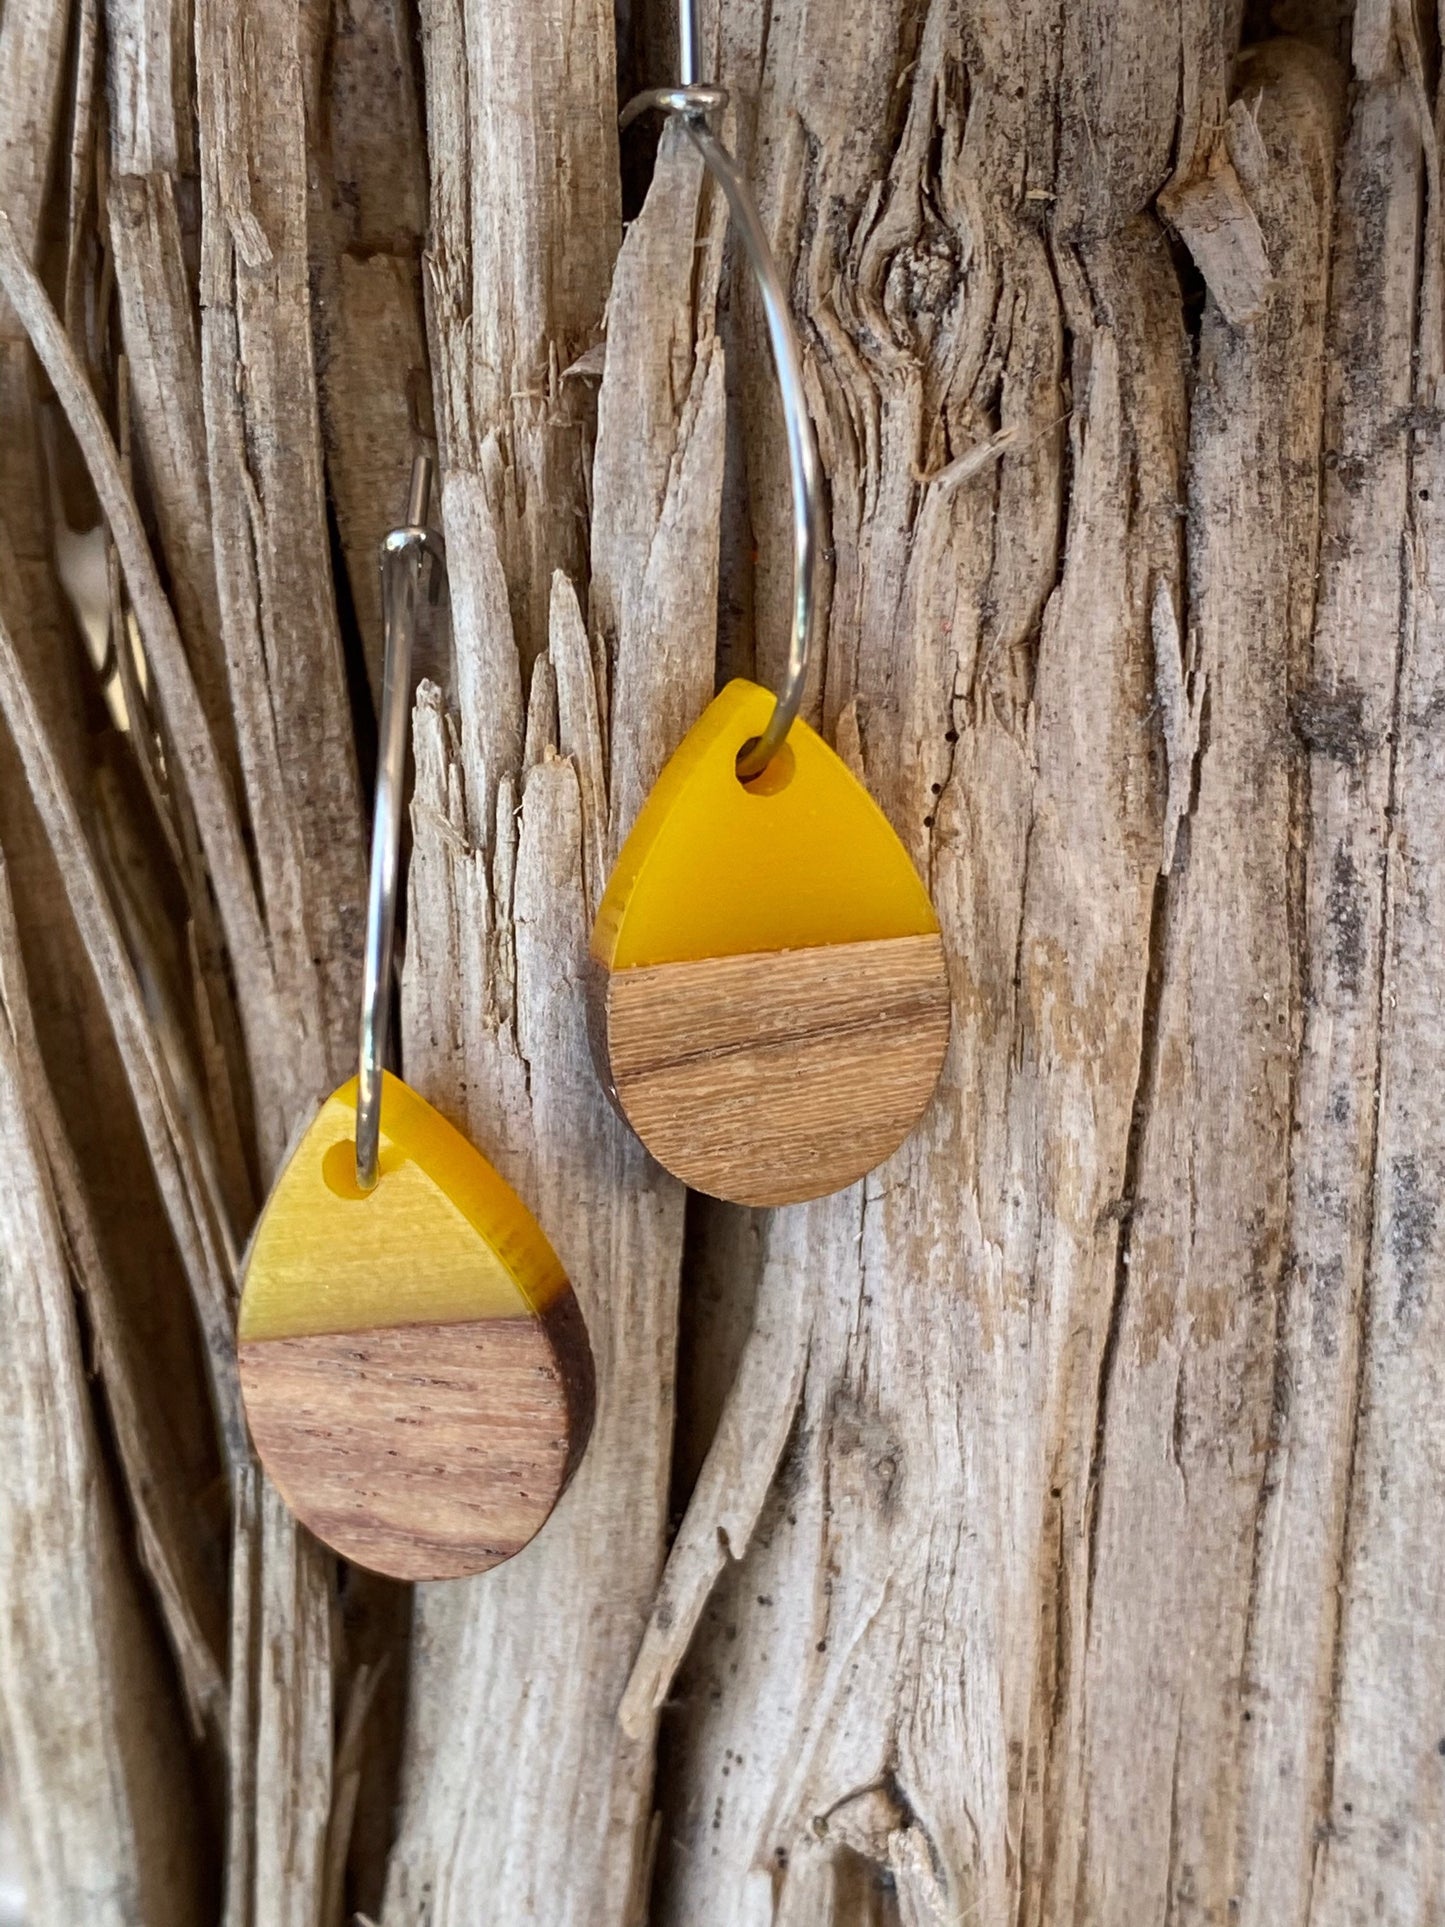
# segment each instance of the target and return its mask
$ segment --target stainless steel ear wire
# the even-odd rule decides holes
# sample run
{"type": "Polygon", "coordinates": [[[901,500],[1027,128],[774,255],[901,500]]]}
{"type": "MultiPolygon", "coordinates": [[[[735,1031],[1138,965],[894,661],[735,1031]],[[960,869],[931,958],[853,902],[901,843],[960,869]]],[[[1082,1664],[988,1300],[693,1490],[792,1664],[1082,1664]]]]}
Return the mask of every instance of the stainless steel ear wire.
{"type": "Polygon", "coordinates": [[[403,800],[418,596],[429,561],[434,592],[446,562],[440,537],[426,527],[434,468],[428,455],[417,455],[413,462],[405,524],[392,530],[382,541],[380,556],[384,626],[384,666],[375,799],[371,845],[359,1049],[356,1139],[356,1176],[359,1189],[368,1193],[378,1181],[383,1064],[389,1026],[403,800]]]}
{"type": "Polygon", "coordinates": [[[724,193],[761,294],[781,397],[788,450],[793,514],[794,550],[792,628],[787,666],[773,712],[761,735],[745,747],[738,759],[738,775],[746,781],[762,774],[785,739],[803,700],[815,610],[814,573],[822,542],[821,491],[817,455],[803,387],[799,348],[781,275],[744,176],[705,118],[726,104],[727,90],[698,80],[698,0],[679,0],[679,86],[647,90],[628,103],[619,120],[624,129],[643,112],[656,108],[679,117],[695,148],[724,193]]]}
{"type": "MultiPolygon", "coordinates": [[[[679,0],[680,84],[639,94],[620,115],[622,128],[652,108],[678,116],[705,165],[722,188],[760,290],[783,408],[793,509],[794,567],[791,638],[783,682],[766,728],[738,755],[738,775],[748,781],[765,770],[788,734],[803,700],[815,612],[815,567],[822,544],[821,488],[815,443],[803,388],[800,352],[783,282],[746,179],[705,118],[726,104],[727,90],[699,81],[697,0],[679,0]]],[[[417,600],[428,559],[439,573],[445,558],[439,538],[426,527],[433,473],[430,458],[418,455],[413,465],[406,523],[386,536],[381,551],[385,646],[377,779],[371,850],[359,1052],[355,1172],[359,1188],[368,1192],[377,1184],[383,1063],[389,1023],[403,797],[417,600]]]]}

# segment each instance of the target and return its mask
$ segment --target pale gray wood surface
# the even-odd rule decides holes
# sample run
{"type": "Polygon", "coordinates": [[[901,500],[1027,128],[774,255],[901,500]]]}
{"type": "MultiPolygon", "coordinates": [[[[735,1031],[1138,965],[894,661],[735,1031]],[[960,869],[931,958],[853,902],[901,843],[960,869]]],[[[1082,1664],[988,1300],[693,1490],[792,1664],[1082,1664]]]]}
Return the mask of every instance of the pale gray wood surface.
{"type": "Polygon", "coordinates": [[[791,583],[786,463],[759,307],[687,141],[616,132],[617,88],[670,76],[670,3],[274,0],[242,10],[212,0],[0,0],[0,1048],[3,1441],[0,1786],[17,1823],[34,1921],[290,1927],[642,1927],[1082,1927],[1428,1927],[1445,1903],[1441,987],[1445,294],[1437,24],[1394,0],[1278,6],[758,0],[704,7],[704,67],[733,90],[720,124],[747,163],[792,294],[828,492],[822,621],[807,712],[872,788],[934,892],[950,960],[953,1042],[929,1116],[890,1164],[841,1196],[771,1214],[698,1203],[650,1163],[603,1098],[586,1049],[583,952],[607,870],[663,762],[729,665],[779,666],[791,583]],[[415,450],[435,437],[451,596],[419,695],[400,1045],[404,1074],[470,1134],[535,1208],[577,1285],[599,1368],[597,1433],[548,1529],[506,1569],[406,1596],[338,1572],[264,1485],[240,1423],[232,1335],[238,1246],[291,1134],[352,1063],[378,613],[373,557],[415,450]],[[81,644],[54,554],[93,524],[110,559],[112,672],[81,644]]]}

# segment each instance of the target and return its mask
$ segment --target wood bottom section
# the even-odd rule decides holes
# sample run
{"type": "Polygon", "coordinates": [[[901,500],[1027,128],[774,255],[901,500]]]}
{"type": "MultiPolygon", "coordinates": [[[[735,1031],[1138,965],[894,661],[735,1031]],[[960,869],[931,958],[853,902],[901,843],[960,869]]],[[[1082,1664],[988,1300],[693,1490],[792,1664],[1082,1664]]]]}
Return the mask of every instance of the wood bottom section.
{"type": "Polygon", "coordinates": [[[598,972],[592,1005],[594,1046],[613,1100],[655,1158],[690,1187],[747,1205],[776,1205],[801,1201],[844,1188],[890,1155],[907,1136],[928,1104],[947,1049],[951,999],[941,940],[929,935],[598,972]]]}
{"type": "Polygon", "coordinates": [[[581,1315],[569,1290],[545,1318],[505,1318],[247,1341],[238,1351],[242,1388],[253,1441],[266,1469],[297,1516],[325,1543],[356,1564],[405,1580],[448,1578],[483,1571],[518,1552],[544,1524],[580,1459],[592,1422],[592,1368],[581,1315]]]}

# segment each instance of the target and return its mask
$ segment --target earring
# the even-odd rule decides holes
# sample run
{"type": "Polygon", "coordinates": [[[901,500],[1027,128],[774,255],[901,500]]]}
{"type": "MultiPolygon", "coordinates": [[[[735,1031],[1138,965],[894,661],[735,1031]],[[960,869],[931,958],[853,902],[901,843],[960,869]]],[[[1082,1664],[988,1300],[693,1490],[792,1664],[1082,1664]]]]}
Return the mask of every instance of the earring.
{"type": "Polygon", "coordinates": [[[424,570],[445,566],[438,538],[426,528],[432,468],[424,456],[413,467],[407,522],[382,543],[385,656],[379,760],[371,852],[358,1075],[324,1103],[281,1172],[255,1231],[245,1266],[237,1336],[243,1397],[255,1448],[289,1506],[318,1537],[354,1563],[406,1580],[453,1577],[485,1570],[519,1551],[541,1528],[580,1460],[592,1423],[595,1380],[586,1329],[562,1266],[528,1208],[480,1153],[423,1098],[382,1068],[387,1038],[416,606],[424,570]]]}
{"type": "Polygon", "coordinates": [[[794,522],[794,584],[791,649],[781,694],[735,679],[716,697],[673,754],[637,818],[604,893],[591,939],[591,1035],[599,1071],[615,1104],[656,1159],[691,1187],[744,1205],[776,1205],[814,1198],[851,1184],[898,1148],[926,1108],[943,1062],[951,1023],[949,987],[937,916],[907,853],[876,803],[828,745],[798,718],[808,663],[821,518],[818,466],[786,292],[745,179],[704,118],[727,100],[723,89],[697,83],[695,8],[682,0],[682,85],[641,94],[622,114],[623,126],[652,106],[676,114],[725,195],[761,292],[786,423],[794,522]]]}

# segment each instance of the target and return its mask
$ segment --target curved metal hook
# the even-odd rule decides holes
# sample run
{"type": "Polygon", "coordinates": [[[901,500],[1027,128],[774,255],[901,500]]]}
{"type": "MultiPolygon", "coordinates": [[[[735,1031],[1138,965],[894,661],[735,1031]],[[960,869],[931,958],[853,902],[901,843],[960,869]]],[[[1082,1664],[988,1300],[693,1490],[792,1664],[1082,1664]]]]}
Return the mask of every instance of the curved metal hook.
{"type": "Polygon", "coordinates": [[[728,91],[720,86],[701,84],[688,84],[648,89],[634,96],[626,105],[619,116],[619,130],[624,131],[646,112],[656,110],[671,114],[698,117],[725,107],[729,98],[728,91]]]}
{"type": "Polygon", "coordinates": [[[822,543],[821,489],[817,454],[804,391],[800,353],[783,280],[745,177],[704,117],[727,103],[726,90],[696,80],[698,38],[695,0],[680,0],[681,85],[640,93],[624,110],[619,123],[625,128],[640,114],[654,107],[678,116],[709,172],[721,186],[757,282],[764,309],[785,424],[793,511],[794,561],[791,636],[785,673],[772,714],[761,735],[743,747],[738,758],[738,774],[744,781],[760,776],[784,741],[803,701],[815,608],[814,572],[822,543]]]}
{"type": "Polygon", "coordinates": [[[408,723],[410,714],[417,600],[427,559],[438,569],[445,563],[440,539],[426,528],[432,481],[432,462],[425,454],[413,461],[406,524],[391,531],[382,541],[380,557],[385,643],[377,776],[371,845],[359,1044],[356,1140],[356,1176],[359,1189],[368,1193],[378,1182],[382,1076],[389,1025],[408,723]]]}

